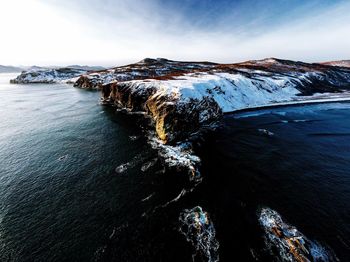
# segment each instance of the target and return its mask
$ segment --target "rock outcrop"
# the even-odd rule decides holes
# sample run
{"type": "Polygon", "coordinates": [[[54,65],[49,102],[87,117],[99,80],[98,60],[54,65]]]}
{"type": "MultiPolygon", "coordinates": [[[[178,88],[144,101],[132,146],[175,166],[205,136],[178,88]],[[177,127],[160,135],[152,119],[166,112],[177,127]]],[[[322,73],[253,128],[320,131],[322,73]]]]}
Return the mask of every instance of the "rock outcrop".
{"type": "Polygon", "coordinates": [[[271,253],[282,261],[294,261],[298,262],[319,261],[338,261],[338,260],[332,251],[322,246],[315,241],[310,240],[295,227],[285,222],[277,212],[268,208],[263,208],[260,212],[259,217],[259,221],[265,233],[265,240],[267,248],[270,249],[271,253]]]}
{"type": "Polygon", "coordinates": [[[190,242],[195,250],[195,252],[192,257],[194,262],[196,257],[200,258],[200,261],[216,262],[219,261],[219,254],[218,250],[220,245],[216,237],[216,233],[214,225],[208,213],[204,211],[200,206],[197,206],[192,209],[187,209],[183,211],[180,215],[179,219],[180,225],[179,231],[185,236],[187,241],[190,242]]]}

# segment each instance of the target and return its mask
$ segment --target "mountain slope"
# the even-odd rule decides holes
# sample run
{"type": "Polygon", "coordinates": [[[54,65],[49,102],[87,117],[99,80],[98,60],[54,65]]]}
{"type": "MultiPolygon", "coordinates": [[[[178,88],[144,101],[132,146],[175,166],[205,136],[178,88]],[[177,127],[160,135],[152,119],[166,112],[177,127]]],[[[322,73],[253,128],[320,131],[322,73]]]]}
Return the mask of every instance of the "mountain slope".
{"type": "Polygon", "coordinates": [[[212,68],[218,64],[207,62],[181,62],[169,60],[163,58],[153,59],[149,58],[145,58],[139,62],[129,65],[112,68],[106,70],[102,70],[85,75],[81,76],[75,84],[75,86],[85,88],[99,88],[103,84],[109,83],[114,80],[119,81],[126,81],[138,79],[157,78],[167,76],[172,76],[179,75],[196,70],[204,70],[212,68]]]}
{"type": "Polygon", "coordinates": [[[36,68],[28,70],[29,71],[24,71],[14,79],[9,82],[19,84],[42,83],[53,83],[70,80],[71,79],[87,73],[87,70],[67,67],[61,68],[36,68]]]}
{"type": "Polygon", "coordinates": [[[325,62],[321,64],[333,66],[346,67],[350,67],[350,60],[342,60],[338,61],[335,61],[325,62]]]}
{"type": "Polygon", "coordinates": [[[74,86],[93,88],[102,88],[103,102],[126,108],[131,111],[143,111],[152,116],[158,136],[166,143],[173,143],[187,137],[190,133],[195,132],[201,127],[215,122],[224,113],[248,108],[271,105],[289,102],[297,102],[318,99],[324,99],[330,96],[324,93],[335,93],[342,94],[350,88],[350,69],[336,67],[320,64],[313,64],[271,58],[262,60],[250,61],[234,64],[227,64],[179,62],[162,59],[151,59],[130,65],[92,73],[80,77],[74,86]]]}
{"type": "Polygon", "coordinates": [[[21,72],[23,69],[19,67],[9,66],[0,65],[0,73],[12,73],[21,72]]]}

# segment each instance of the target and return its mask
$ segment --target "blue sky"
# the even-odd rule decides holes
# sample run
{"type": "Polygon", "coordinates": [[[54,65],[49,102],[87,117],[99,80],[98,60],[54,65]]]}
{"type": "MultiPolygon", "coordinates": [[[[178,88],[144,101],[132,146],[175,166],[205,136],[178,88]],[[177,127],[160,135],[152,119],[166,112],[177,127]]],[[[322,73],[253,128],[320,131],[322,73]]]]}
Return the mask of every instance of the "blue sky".
{"type": "Polygon", "coordinates": [[[210,60],[220,62],[232,62],[269,57],[277,57],[296,60],[315,61],[350,59],[350,15],[350,1],[340,0],[238,0],[234,1],[222,0],[67,0],[5,0],[0,2],[0,23],[4,37],[0,43],[0,64],[67,64],[74,63],[114,65],[136,61],[146,57],[163,57],[182,60],[210,60]]]}

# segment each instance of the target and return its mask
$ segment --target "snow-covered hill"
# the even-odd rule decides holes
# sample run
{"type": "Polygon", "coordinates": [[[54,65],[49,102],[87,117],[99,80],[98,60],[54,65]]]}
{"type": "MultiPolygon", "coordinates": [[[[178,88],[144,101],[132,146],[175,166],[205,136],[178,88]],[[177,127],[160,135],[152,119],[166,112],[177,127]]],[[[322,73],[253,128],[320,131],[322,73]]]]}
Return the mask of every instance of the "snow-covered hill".
{"type": "Polygon", "coordinates": [[[210,124],[220,118],[223,113],[249,108],[287,103],[298,103],[306,101],[317,101],[330,98],[332,93],[341,94],[344,98],[346,91],[350,89],[350,69],[318,64],[311,64],[271,58],[235,64],[188,63],[165,60],[152,60],[150,64],[151,69],[147,70],[147,64],[138,63],[134,65],[117,68],[109,75],[105,71],[83,76],[76,82],[76,86],[102,87],[103,102],[114,104],[132,111],[144,111],[153,117],[157,133],[160,139],[167,143],[181,140],[189,134],[196,131],[202,126],[210,124]],[[143,75],[135,73],[141,71],[141,67],[143,75]]]}
{"type": "Polygon", "coordinates": [[[54,83],[66,81],[70,81],[74,82],[77,80],[73,78],[75,78],[94,70],[103,68],[101,67],[78,66],[60,67],[62,68],[52,67],[47,67],[49,68],[33,66],[28,69],[24,71],[14,79],[10,81],[13,83],[27,84],[34,83],[54,83]]]}
{"type": "Polygon", "coordinates": [[[147,58],[137,63],[132,64],[98,71],[94,72],[81,76],[75,84],[75,86],[83,88],[100,88],[101,85],[109,83],[113,81],[128,81],[137,79],[138,80],[150,78],[159,78],[172,75],[172,76],[179,75],[196,70],[204,70],[212,68],[218,64],[206,62],[185,62],[173,61],[162,58],[155,59],[147,58]]]}

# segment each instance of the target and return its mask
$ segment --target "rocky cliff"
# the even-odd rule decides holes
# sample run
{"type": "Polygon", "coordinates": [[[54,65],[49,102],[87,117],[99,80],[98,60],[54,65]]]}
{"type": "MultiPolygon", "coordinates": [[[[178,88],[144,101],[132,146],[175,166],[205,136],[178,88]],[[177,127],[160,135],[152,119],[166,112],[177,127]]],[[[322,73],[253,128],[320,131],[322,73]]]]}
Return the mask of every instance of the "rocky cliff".
{"type": "Polygon", "coordinates": [[[298,103],[308,101],[316,101],[329,98],[335,95],[345,97],[350,87],[350,68],[336,67],[320,64],[312,64],[271,58],[262,60],[250,61],[234,64],[227,64],[179,62],[162,59],[147,59],[135,64],[97,72],[80,77],[74,86],[102,89],[103,103],[112,104],[130,111],[144,111],[153,118],[156,132],[162,141],[169,144],[182,140],[192,133],[198,131],[201,127],[210,125],[221,117],[225,113],[248,108],[273,105],[285,103],[298,103]]]}

